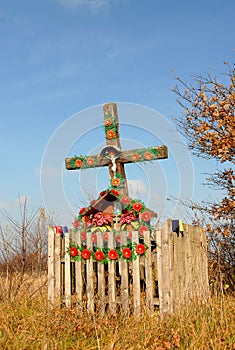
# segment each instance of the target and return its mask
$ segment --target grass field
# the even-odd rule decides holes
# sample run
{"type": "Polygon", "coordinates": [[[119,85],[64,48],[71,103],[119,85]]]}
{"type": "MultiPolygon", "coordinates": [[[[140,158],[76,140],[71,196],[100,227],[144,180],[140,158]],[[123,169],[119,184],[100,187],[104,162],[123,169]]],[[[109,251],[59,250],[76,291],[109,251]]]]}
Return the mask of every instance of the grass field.
{"type": "Polygon", "coordinates": [[[47,298],[45,293],[37,293],[30,297],[26,293],[19,295],[14,298],[5,298],[1,293],[0,310],[0,349],[23,350],[29,349],[58,350],[62,349],[101,350],[112,350],[165,349],[235,349],[235,296],[223,296],[212,299],[211,304],[205,305],[196,305],[182,309],[173,315],[165,315],[162,319],[157,311],[150,317],[143,311],[140,319],[136,319],[132,316],[126,318],[122,315],[114,316],[107,314],[102,319],[95,315],[90,315],[85,311],[81,313],[77,310],[56,309],[50,312],[47,307],[47,298]]]}

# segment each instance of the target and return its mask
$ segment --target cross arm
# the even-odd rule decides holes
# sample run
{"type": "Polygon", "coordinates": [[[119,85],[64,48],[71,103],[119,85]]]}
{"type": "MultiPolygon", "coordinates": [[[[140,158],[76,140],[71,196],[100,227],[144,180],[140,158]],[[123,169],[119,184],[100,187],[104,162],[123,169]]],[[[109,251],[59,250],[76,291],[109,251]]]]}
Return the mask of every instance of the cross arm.
{"type": "MultiPolygon", "coordinates": [[[[168,158],[168,148],[164,145],[159,146],[155,146],[147,148],[137,149],[132,150],[122,151],[118,159],[116,159],[116,162],[125,164],[128,163],[142,162],[168,158]]],[[[91,155],[87,156],[77,156],[70,158],[66,158],[65,160],[66,170],[74,170],[90,168],[107,166],[111,164],[110,158],[102,157],[99,155],[91,155]]]]}

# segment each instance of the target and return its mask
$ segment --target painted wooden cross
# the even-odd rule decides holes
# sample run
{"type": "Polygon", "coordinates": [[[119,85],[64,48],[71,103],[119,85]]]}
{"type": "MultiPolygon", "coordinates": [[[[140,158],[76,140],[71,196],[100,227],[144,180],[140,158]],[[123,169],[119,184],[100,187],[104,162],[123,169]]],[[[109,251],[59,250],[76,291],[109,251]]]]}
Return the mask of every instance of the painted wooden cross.
{"type": "Polygon", "coordinates": [[[117,107],[115,103],[108,103],[103,105],[106,146],[101,151],[99,155],[77,156],[65,159],[66,169],[69,170],[75,170],[98,167],[108,166],[111,180],[115,179],[117,175],[121,177],[123,185],[119,191],[122,195],[128,195],[128,190],[125,171],[124,164],[168,158],[168,151],[165,145],[149,147],[149,148],[136,149],[124,151],[121,148],[119,133],[119,125],[117,107]]]}

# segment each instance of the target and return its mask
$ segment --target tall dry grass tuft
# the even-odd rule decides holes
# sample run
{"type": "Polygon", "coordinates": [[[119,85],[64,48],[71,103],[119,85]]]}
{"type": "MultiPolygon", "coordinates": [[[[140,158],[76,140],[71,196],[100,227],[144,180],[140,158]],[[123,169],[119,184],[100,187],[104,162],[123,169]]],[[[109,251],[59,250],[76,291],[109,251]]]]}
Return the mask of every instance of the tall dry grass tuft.
{"type": "Polygon", "coordinates": [[[144,312],[138,320],[134,316],[126,317],[121,314],[114,316],[107,313],[102,319],[96,315],[90,315],[86,310],[68,309],[63,308],[49,311],[47,307],[47,295],[41,292],[35,293],[32,298],[26,293],[13,300],[0,300],[0,349],[7,349],[16,350],[23,349],[63,350],[67,349],[98,350],[108,350],[169,349],[203,349],[207,350],[228,349],[235,349],[235,299],[233,295],[214,298],[209,305],[194,305],[181,309],[173,315],[166,315],[162,318],[157,311],[151,316],[144,312]]]}

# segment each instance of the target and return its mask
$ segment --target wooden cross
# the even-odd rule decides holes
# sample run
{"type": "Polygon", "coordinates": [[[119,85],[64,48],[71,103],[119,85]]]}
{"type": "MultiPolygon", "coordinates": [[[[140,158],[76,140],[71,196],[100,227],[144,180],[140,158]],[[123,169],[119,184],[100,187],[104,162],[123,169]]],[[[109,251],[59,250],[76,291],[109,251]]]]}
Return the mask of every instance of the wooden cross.
{"type": "Polygon", "coordinates": [[[106,146],[101,151],[99,155],[77,156],[65,159],[66,169],[69,170],[75,170],[98,167],[108,166],[111,179],[112,180],[118,175],[123,180],[123,185],[119,192],[124,195],[128,195],[128,190],[125,171],[124,164],[168,158],[168,151],[166,145],[156,146],[146,148],[123,151],[122,152],[119,134],[119,125],[117,107],[115,103],[108,103],[103,105],[106,146]]]}

